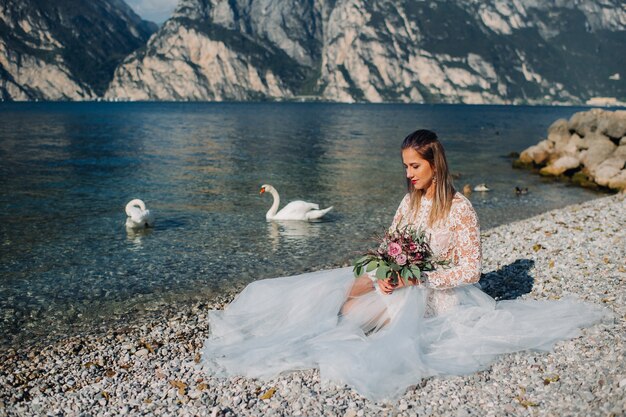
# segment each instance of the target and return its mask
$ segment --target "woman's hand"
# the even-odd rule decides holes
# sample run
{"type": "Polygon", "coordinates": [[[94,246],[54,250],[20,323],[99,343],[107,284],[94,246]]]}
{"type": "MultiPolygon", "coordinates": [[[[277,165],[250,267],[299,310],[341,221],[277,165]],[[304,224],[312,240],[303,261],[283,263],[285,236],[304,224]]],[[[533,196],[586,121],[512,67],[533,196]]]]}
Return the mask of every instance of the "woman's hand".
{"type": "Polygon", "coordinates": [[[396,279],[395,284],[390,276],[389,278],[382,280],[378,280],[378,284],[381,291],[385,294],[390,294],[396,289],[401,288],[407,286],[412,286],[419,285],[422,283],[418,280],[413,278],[408,278],[408,283],[405,283],[404,279],[400,278],[396,279]]]}
{"type": "Polygon", "coordinates": [[[388,278],[384,279],[380,279],[377,281],[380,291],[385,294],[390,294],[392,293],[394,289],[398,287],[398,283],[393,284],[391,276],[388,278]]]}

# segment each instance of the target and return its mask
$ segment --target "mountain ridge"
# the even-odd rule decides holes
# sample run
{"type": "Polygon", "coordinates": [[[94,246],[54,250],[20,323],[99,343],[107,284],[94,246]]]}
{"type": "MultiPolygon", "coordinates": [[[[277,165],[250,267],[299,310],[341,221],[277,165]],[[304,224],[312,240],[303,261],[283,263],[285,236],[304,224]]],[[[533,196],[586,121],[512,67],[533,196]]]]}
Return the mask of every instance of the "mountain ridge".
{"type": "Polygon", "coordinates": [[[4,0],[0,8],[0,97],[4,100],[75,100],[94,99],[103,95],[117,66],[128,54],[145,45],[148,38],[158,28],[152,23],[141,20],[123,0],[94,0],[87,2],[76,0],[65,0],[53,2],[42,0],[4,0]]]}
{"type": "MultiPolygon", "coordinates": [[[[594,97],[613,97],[626,102],[626,54],[620,53],[626,45],[626,6],[615,0],[544,1],[540,0],[442,0],[429,2],[401,0],[181,0],[173,14],[157,31],[121,59],[113,73],[95,88],[93,80],[77,79],[75,88],[80,89],[82,83],[88,86],[81,94],[87,99],[126,100],[196,100],[219,101],[262,100],[318,100],[344,102],[407,102],[489,104],[582,104],[594,97]]],[[[110,0],[121,8],[122,0],[110,0]]],[[[0,61],[0,75],[4,79],[3,66],[0,61]]],[[[0,23],[0,50],[3,33],[0,23]]]]}

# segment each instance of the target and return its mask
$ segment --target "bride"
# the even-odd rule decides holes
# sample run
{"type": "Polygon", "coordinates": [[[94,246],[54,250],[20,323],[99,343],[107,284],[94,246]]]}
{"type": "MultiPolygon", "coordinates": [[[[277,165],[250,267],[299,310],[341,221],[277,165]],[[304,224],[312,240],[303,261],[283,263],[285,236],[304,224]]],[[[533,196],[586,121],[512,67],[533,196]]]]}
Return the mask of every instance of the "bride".
{"type": "Polygon", "coordinates": [[[288,371],[319,368],[322,381],[350,385],[362,395],[372,400],[395,399],[423,378],[438,375],[462,375],[487,368],[498,355],[523,350],[550,350],[556,341],[576,337],[579,329],[599,321],[607,314],[604,309],[572,298],[565,298],[557,301],[513,300],[496,302],[476,285],[481,276],[481,254],[479,223],[471,203],[453,188],[443,147],[433,131],[419,130],[406,137],[402,144],[402,159],[406,172],[408,190],[394,217],[392,226],[422,228],[430,238],[430,246],[436,258],[449,261],[448,265],[422,275],[420,279],[395,284],[388,280],[377,281],[372,273],[354,279],[351,268],[341,268],[253,282],[246,287],[225,310],[209,312],[210,334],[202,349],[202,366],[216,376],[243,376],[268,379],[288,371]]]}

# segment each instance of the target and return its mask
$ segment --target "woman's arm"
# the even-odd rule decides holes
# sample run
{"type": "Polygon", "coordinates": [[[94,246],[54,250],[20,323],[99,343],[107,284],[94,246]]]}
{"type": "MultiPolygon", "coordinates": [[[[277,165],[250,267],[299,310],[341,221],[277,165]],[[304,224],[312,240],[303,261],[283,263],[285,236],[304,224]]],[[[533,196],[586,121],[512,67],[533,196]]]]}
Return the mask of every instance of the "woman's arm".
{"type": "Polygon", "coordinates": [[[437,270],[425,273],[428,279],[428,286],[432,288],[441,289],[451,288],[462,285],[472,284],[478,282],[480,278],[482,261],[481,254],[480,229],[477,216],[472,206],[468,201],[464,202],[453,207],[450,214],[452,222],[451,230],[454,237],[453,241],[456,246],[454,250],[457,260],[455,264],[450,267],[439,267],[437,270]]]}

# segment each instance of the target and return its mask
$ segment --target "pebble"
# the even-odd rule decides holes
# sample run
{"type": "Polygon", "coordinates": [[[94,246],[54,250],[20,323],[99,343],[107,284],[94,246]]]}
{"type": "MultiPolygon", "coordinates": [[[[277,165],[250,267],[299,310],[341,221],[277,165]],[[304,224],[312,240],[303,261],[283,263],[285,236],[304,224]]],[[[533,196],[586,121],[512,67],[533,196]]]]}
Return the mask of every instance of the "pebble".
{"type": "Polygon", "coordinates": [[[209,415],[214,417],[239,416],[308,416],[325,415],[342,417],[383,416],[476,416],[524,415],[551,416],[560,415],[587,416],[624,415],[624,390],[626,386],[625,340],[626,328],[626,268],[620,260],[626,259],[623,220],[626,216],[625,195],[614,195],[483,231],[483,290],[496,298],[549,299],[571,294],[589,302],[605,305],[615,313],[615,320],[581,331],[580,337],[558,343],[551,353],[521,352],[502,356],[485,371],[458,377],[433,377],[418,382],[394,403],[372,403],[347,387],[322,385],[318,370],[305,370],[281,375],[270,381],[242,378],[222,379],[202,372],[194,362],[209,331],[205,311],[222,307],[235,297],[234,292],[217,296],[214,300],[188,307],[174,306],[147,318],[149,322],[127,325],[122,329],[105,329],[38,347],[25,347],[0,351],[0,415],[132,415],[180,416],[209,415]],[[259,397],[271,387],[277,388],[276,396],[263,402],[259,397]],[[144,348],[148,342],[154,353],[144,348]]]}
{"type": "Polygon", "coordinates": [[[146,349],[141,349],[136,352],[135,353],[136,356],[144,356],[148,355],[149,351],[146,349]]]}

